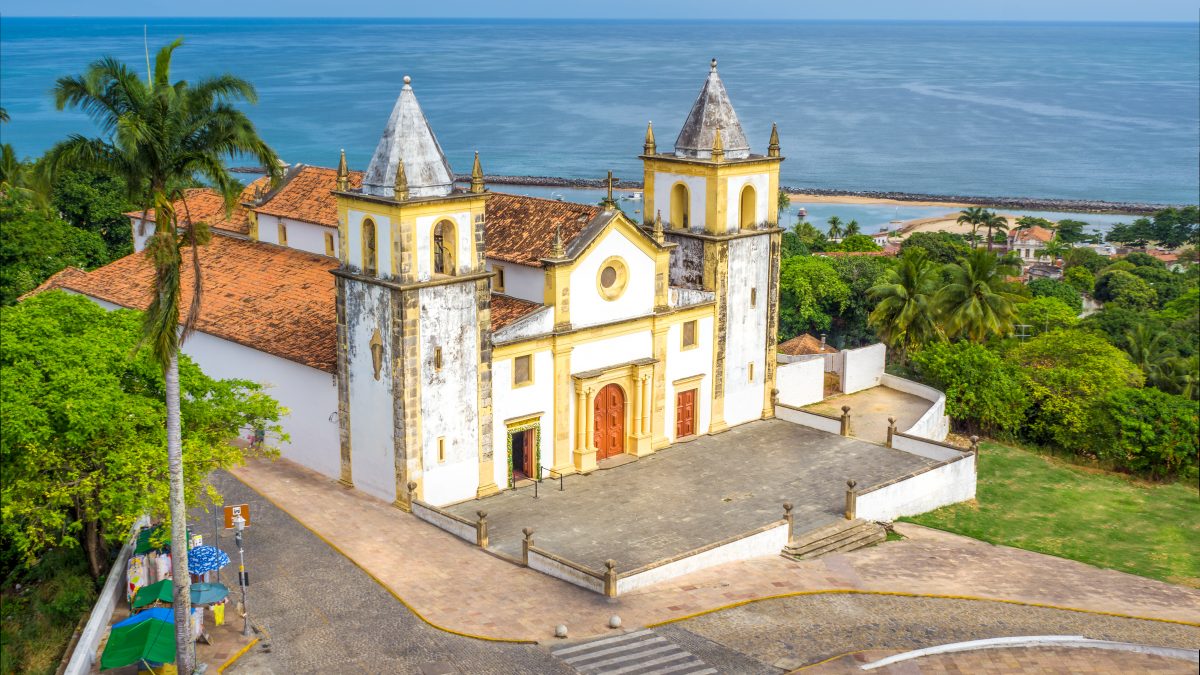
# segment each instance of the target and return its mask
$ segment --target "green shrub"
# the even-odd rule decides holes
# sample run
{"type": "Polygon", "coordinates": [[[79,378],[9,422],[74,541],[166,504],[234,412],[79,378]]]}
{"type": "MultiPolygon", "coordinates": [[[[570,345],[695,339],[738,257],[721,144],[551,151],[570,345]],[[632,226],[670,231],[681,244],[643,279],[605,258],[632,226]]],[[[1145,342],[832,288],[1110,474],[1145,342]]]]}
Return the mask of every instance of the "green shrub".
{"type": "Polygon", "coordinates": [[[1200,420],[1195,402],[1180,396],[1168,394],[1153,388],[1125,388],[1112,390],[1100,401],[1094,412],[1089,438],[1092,450],[1099,458],[1112,462],[1117,468],[1158,478],[1180,476],[1195,480],[1197,471],[1198,438],[1200,434],[1200,420]]]}
{"type": "Polygon", "coordinates": [[[1078,321],[1077,312],[1060,299],[1056,297],[1048,297],[1042,296],[1017,305],[1017,311],[1019,323],[1029,325],[1034,335],[1074,326],[1078,321]]]}
{"type": "Polygon", "coordinates": [[[1033,297],[1051,297],[1059,299],[1078,314],[1082,309],[1082,298],[1079,291],[1071,285],[1060,281],[1049,279],[1037,279],[1029,282],[1028,287],[1033,297]]]}
{"type": "Polygon", "coordinates": [[[1144,280],[1128,271],[1118,269],[1104,272],[1096,281],[1095,290],[1095,298],[1102,302],[1111,302],[1117,305],[1137,310],[1144,310],[1153,308],[1157,302],[1157,295],[1154,289],[1144,280]]]}
{"type": "Polygon", "coordinates": [[[1094,291],[1095,279],[1092,273],[1085,266],[1076,266],[1066,269],[1064,276],[1064,281],[1080,293],[1090,294],[1094,291]]]}
{"type": "Polygon", "coordinates": [[[954,343],[934,343],[926,346],[911,356],[912,364],[919,378],[945,393],[948,416],[973,430],[1006,434],[1012,433],[1023,423],[1028,402],[1024,378],[1018,369],[984,346],[966,341],[954,343]]]}

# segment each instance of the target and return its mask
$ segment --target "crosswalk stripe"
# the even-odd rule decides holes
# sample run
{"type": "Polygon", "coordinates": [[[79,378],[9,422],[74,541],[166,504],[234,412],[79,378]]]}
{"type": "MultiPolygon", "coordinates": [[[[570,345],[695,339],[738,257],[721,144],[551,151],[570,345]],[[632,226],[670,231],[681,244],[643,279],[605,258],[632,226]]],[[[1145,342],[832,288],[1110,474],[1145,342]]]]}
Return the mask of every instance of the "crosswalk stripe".
{"type": "Polygon", "coordinates": [[[605,675],[619,675],[651,666],[678,660],[682,658],[687,659],[696,659],[690,653],[680,650],[677,654],[666,656],[610,671],[606,671],[605,675]]]}
{"type": "Polygon", "coordinates": [[[638,675],[666,675],[670,673],[675,673],[686,669],[701,668],[701,670],[691,670],[685,675],[715,675],[718,671],[712,668],[704,667],[707,665],[697,659],[695,660],[676,665],[666,668],[656,669],[638,675]]]}
{"type": "Polygon", "coordinates": [[[551,650],[553,655],[558,656],[565,654],[593,648],[601,645],[634,639],[646,635],[651,634],[651,630],[643,630],[608,638],[604,638],[570,646],[559,647],[551,650]]]}
{"type": "Polygon", "coordinates": [[[643,658],[651,655],[674,651],[679,651],[675,645],[668,644],[654,649],[642,650],[593,663],[579,664],[570,664],[580,668],[596,668],[613,665],[633,659],[643,658]]]}
{"type": "Polygon", "coordinates": [[[655,643],[665,643],[666,639],[656,636],[643,641],[625,643],[617,646],[592,652],[586,652],[573,655],[563,660],[572,665],[581,664],[585,661],[589,661],[595,658],[632,650],[639,650],[645,645],[655,643]]]}

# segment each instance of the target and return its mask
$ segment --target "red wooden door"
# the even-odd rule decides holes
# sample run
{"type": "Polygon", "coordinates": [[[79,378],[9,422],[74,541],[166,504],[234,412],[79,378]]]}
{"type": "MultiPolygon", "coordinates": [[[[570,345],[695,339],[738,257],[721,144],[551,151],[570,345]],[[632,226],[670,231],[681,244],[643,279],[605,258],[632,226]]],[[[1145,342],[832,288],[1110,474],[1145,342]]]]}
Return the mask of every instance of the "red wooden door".
{"type": "Polygon", "coordinates": [[[536,435],[534,429],[527,429],[523,435],[523,470],[527,477],[537,478],[535,465],[536,457],[536,448],[534,443],[536,435]]]}
{"type": "Polygon", "coordinates": [[[694,411],[696,390],[692,389],[677,393],[676,430],[676,437],[680,438],[693,435],[695,432],[695,416],[694,411]]]}
{"type": "Polygon", "coordinates": [[[603,459],[619,454],[623,451],[625,412],[624,408],[625,398],[622,389],[615,384],[610,384],[602,388],[595,400],[594,408],[595,422],[595,444],[597,448],[597,460],[603,459]]]}

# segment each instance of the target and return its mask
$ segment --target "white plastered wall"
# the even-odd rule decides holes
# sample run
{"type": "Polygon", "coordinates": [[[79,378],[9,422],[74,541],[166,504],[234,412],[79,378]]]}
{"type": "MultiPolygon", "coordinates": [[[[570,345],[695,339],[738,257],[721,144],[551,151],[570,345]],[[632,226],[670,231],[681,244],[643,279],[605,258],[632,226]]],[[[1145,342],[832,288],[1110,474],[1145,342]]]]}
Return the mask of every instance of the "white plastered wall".
{"type": "Polygon", "coordinates": [[[886,356],[886,346],[880,342],[875,344],[851,350],[843,350],[842,392],[847,394],[880,385],[884,372],[886,356]]]}
{"type": "Polygon", "coordinates": [[[375,222],[376,238],[377,269],[380,278],[390,278],[392,266],[391,260],[392,252],[392,224],[390,218],[384,215],[372,214],[360,210],[350,209],[347,216],[348,223],[347,232],[347,258],[350,268],[361,273],[363,269],[362,223],[368,216],[375,222]]]}
{"type": "Polygon", "coordinates": [[[726,214],[726,232],[737,232],[740,227],[740,216],[741,194],[744,186],[750,183],[754,188],[756,197],[755,202],[755,216],[752,222],[756,224],[767,219],[769,204],[769,177],[766,173],[743,176],[734,176],[727,179],[726,214]]]}
{"type": "Polygon", "coordinates": [[[144,229],[140,228],[141,219],[137,217],[130,217],[130,221],[132,233],[133,252],[141,252],[145,247],[148,240],[154,233],[155,223],[146,221],[144,229]]]}
{"type": "Polygon", "coordinates": [[[799,407],[818,402],[824,399],[824,360],[819,356],[785,363],[780,362],[776,372],[776,386],[779,391],[778,400],[782,404],[799,407]]]}
{"type": "Polygon", "coordinates": [[[609,228],[589,249],[570,276],[571,323],[576,327],[609,323],[621,320],[648,315],[654,310],[655,268],[653,259],[615,228],[609,228]],[[608,300],[599,295],[598,278],[602,265],[612,256],[620,257],[628,269],[628,278],[624,289],[620,296],[613,300],[608,300]]]}
{"type": "Polygon", "coordinates": [[[391,502],[396,498],[393,381],[394,371],[390,364],[395,363],[388,333],[392,320],[389,290],[383,287],[347,279],[345,283],[345,298],[348,327],[347,350],[352,478],[355,488],[391,502]],[[375,379],[370,344],[375,329],[379,329],[383,348],[383,357],[379,380],[375,379]]]}
{"type": "Polygon", "coordinates": [[[729,241],[724,405],[724,419],[729,426],[761,418],[764,400],[766,321],[768,298],[768,271],[770,264],[770,235],[739,238],[729,241]],[[751,307],[751,289],[757,289],[757,302],[751,307]],[[752,362],[753,378],[749,376],[752,362]]]}
{"type": "Polygon", "coordinates": [[[417,274],[420,281],[429,280],[432,276],[432,259],[431,252],[434,225],[444,220],[449,220],[454,223],[456,240],[455,245],[455,263],[458,274],[469,272],[472,268],[473,260],[471,253],[471,239],[475,236],[469,210],[460,212],[418,217],[415,222],[417,246],[417,274]]]}
{"type": "Polygon", "coordinates": [[[665,434],[672,443],[676,440],[676,417],[677,409],[675,381],[699,375],[703,376],[699,382],[686,384],[684,389],[698,388],[695,404],[697,409],[695,431],[696,435],[708,433],[711,415],[714,320],[710,317],[696,319],[697,346],[682,350],[682,323],[677,323],[667,328],[667,355],[665,369],[665,406],[663,423],[665,434]]]}
{"type": "Polygon", "coordinates": [[[282,222],[287,232],[287,241],[286,246],[320,255],[326,255],[325,233],[333,235],[334,256],[337,256],[337,229],[302,221],[263,214],[258,214],[258,231],[259,241],[276,244],[282,244],[278,240],[278,225],[282,222]]]}
{"type": "Polygon", "coordinates": [[[458,283],[419,289],[420,337],[419,370],[422,374],[420,401],[421,447],[423,470],[423,500],[431,504],[440,505],[475,497],[479,482],[479,395],[478,380],[479,354],[474,283],[458,283]],[[439,346],[442,351],[442,366],[440,370],[434,366],[434,352],[439,346]],[[444,458],[439,458],[438,438],[444,439],[444,458]]]}
{"type": "MultiPolygon", "coordinates": [[[[507,488],[509,462],[507,442],[508,422],[537,416],[540,424],[539,451],[540,464],[545,471],[553,467],[554,420],[553,413],[555,397],[553,359],[552,352],[548,349],[532,353],[533,383],[513,388],[513,357],[494,359],[492,365],[494,482],[502,489],[507,488]]],[[[572,392],[562,394],[573,396],[572,392]]]]}
{"type": "Polygon", "coordinates": [[[503,290],[495,291],[503,294],[541,304],[545,299],[545,270],[538,268],[508,262],[489,259],[485,259],[487,271],[494,271],[496,266],[503,267],[505,280],[503,290]]]}
{"type": "Polygon", "coordinates": [[[671,216],[671,191],[678,182],[686,185],[689,191],[689,218],[688,229],[695,231],[703,230],[705,226],[706,210],[706,177],[692,176],[667,172],[656,172],[654,176],[654,204],[656,209],[661,210],[664,222],[669,221],[671,216]]]}

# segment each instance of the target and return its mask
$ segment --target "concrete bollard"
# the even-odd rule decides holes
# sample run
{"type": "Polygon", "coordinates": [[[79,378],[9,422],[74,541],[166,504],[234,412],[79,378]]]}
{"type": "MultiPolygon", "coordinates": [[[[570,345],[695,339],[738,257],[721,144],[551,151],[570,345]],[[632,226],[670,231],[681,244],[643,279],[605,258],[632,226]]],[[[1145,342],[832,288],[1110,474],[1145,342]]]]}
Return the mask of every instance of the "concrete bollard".
{"type": "Polygon", "coordinates": [[[845,498],[845,519],[852,520],[856,518],[856,504],[857,494],[855,489],[856,485],[856,481],[852,479],[846,481],[847,486],[845,498]]]}
{"type": "Polygon", "coordinates": [[[478,520],[476,526],[476,542],[479,547],[487,549],[489,542],[487,516],[487,512],[481,510],[477,512],[478,520]]]}
{"type": "Polygon", "coordinates": [[[791,502],[786,502],[783,504],[784,512],[784,518],[787,523],[788,531],[788,535],[787,539],[789,543],[793,540],[794,518],[793,512],[794,506],[791,502]]]}
{"type": "Polygon", "coordinates": [[[530,528],[527,527],[522,530],[524,535],[524,539],[522,542],[522,560],[523,566],[528,567],[529,565],[529,556],[530,548],[534,545],[533,538],[534,531],[530,528]]]}
{"type": "Polygon", "coordinates": [[[979,437],[973,434],[970,438],[970,446],[969,450],[974,454],[974,466],[976,477],[979,471],[980,458],[979,437]]]}
{"type": "Polygon", "coordinates": [[[889,425],[887,431],[887,440],[886,445],[890,448],[894,447],[893,443],[894,435],[896,428],[896,417],[889,417],[888,419],[889,425]]]}
{"type": "Polygon", "coordinates": [[[615,561],[610,559],[605,562],[606,570],[604,574],[604,590],[606,597],[613,598],[617,597],[617,574],[615,570],[615,561]]]}
{"type": "Polygon", "coordinates": [[[841,409],[842,410],[840,435],[845,436],[850,436],[850,406],[844,404],[841,409]]]}

